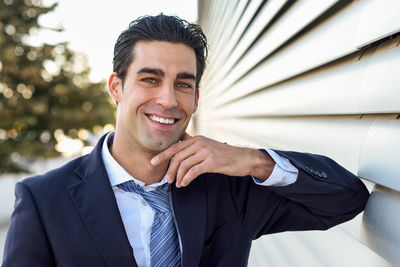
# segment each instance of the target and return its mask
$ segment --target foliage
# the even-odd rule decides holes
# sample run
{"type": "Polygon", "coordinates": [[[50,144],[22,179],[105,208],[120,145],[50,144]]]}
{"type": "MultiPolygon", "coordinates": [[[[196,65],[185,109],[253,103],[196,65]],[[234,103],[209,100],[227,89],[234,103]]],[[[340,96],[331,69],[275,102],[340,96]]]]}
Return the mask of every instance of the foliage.
{"type": "MultiPolygon", "coordinates": [[[[47,157],[57,156],[58,152],[55,148],[57,142],[54,133],[61,130],[68,136],[72,138],[78,138],[79,129],[88,129],[92,131],[94,127],[113,122],[114,108],[107,94],[104,82],[98,83],[91,83],[88,76],[90,70],[84,56],[70,50],[67,43],[52,44],[44,43],[38,46],[31,45],[29,41],[30,36],[43,28],[38,22],[39,17],[55,9],[57,4],[48,7],[42,6],[39,0],[0,0],[0,173],[11,172],[17,172],[22,170],[16,159],[20,158],[47,157]]],[[[62,31],[59,29],[51,29],[55,31],[62,31]]]]}

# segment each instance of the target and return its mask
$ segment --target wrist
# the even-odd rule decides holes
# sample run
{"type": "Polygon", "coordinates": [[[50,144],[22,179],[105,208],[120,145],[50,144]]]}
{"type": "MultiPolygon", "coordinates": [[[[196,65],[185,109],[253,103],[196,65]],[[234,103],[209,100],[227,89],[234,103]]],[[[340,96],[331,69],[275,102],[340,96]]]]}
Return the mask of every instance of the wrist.
{"type": "Polygon", "coordinates": [[[250,175],[264,181],[270,176],[274,168],[276,163],[275,162],[272,158],[267,152],[255,149],[251,149],[252,158],[251,162],[250,175]]]}

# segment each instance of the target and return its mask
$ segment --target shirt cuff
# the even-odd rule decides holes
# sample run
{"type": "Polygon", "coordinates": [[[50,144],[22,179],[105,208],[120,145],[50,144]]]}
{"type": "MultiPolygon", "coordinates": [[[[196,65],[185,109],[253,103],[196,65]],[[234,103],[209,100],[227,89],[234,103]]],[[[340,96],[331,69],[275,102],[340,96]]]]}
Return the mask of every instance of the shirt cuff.
{"type": "Polygon", "coordinates": [[[281,156],[271,149],[267,149],[263,151],[265,151],[272,157],[276,164],[270,176],[264,181],[261,180],[255,177],[253,177],[254,182],[259,185],[266,186],[286,186],[292,184],[297,181],[298,173],[298,169],[291,164],[289,160],[281,156]]]}

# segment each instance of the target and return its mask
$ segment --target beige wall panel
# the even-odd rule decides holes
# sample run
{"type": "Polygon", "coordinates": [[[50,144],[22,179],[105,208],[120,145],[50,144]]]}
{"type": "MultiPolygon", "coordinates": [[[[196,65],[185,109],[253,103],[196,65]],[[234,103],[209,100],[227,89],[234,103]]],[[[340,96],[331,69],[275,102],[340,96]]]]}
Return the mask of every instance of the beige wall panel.
{"type": "Polygon", "coordinates": [[[219,30],[220,17],[221,18],[223,12],[224,2],[227,0],[221,0],[219,1],[211,1],[212,6],[211,11],[208,15],[207,13],[208,19],[207,24],[205,28],[208,31],[206,31],[210,47],[214,45],[216,32],[217,31],[219,30]]]}
{"type": "Polygon", "coordinates": [[[364,227],[363,228],[364,240],[368,245],[371,248],[381,255],[395,266],[400,266],[400,215],[400,192],[377,185],[372,192],[366,207],[363,223],[364,227]]]}
{"type": "MultiPolygon", "coordinates": [[[[230,84],[237,78],[230,80],[223,80],[217,89],[226,93],[226,98],[233,99],[237,98],[254,90],[259,89],[288,78],[321,65],[344,56],[353,52],[357,51],[355,38],[358,18],[360,10],[357,8],[358,0],[352,4],[302,38],[273,56],[260,65],[234,84],[230,84]],[[246,86],[251,83],[253,86],[251,89],[246,86]]],[[[248,66],[242,66],[238,64],[237,68],[247,70],[248,66]]]]}
{"type": "MultiPolygon", "coordinates": [[[[236,4],[238,5],[233,6],[234,9],[232,10],[228,20],[228,24],[227,27],[219,27],[224,29],[222,38],[219,38],[215,41],[218,42],[218,47],[213,47],[210,52],[210,56],[214,58],[220,58],[220,53],[216,54],[212,52],[216,51],[220,51],[221,49],[221,45],[225,48],[220,52],[224,52],[228,49],[224,49],[228,46],[228,44],[232,42],[232,36],[239,36],[236,30],[237,29],[236,27],[240,20],[245,9],[247,4],[247,0],[241,0],[236,4]]],[[[214,63],[211,67],[211,68],[216,67],[214,63]]]]}
{"type": "MultiPolygon", "coordinates": [[[[255,0],[250,2],[242,15],[233,35],[230,39],[230,42],[236,42],[240,37],[257,10],[262,3],[264,1],[260,0],[255,0]]],[[[219,38],[218,37],[220,36],[210,36],[208,31],[207,33],[207,37],[210,42],[217,42],[219,38]]],[[[206,21],[210,19],[210,20],[214,20],[214,23],[221,23],[220,18],[216,17],[214,18],[206,18],[206,21]]],[[[210,44],[210,56],[213,57],[216,51],[214,47],[210,44]]],[[[222,28],[221,25],[216,25],[218,29],[222,28]]],[[[211,29],[209,30],[214,30],[215,33],[215,29],[211,29]]],[[[202,20],[200,20],[200,23],[202,23],[202,20]]],[[[210,60],[211,62],[211,57],[210,60]]]]}
{"type": "Polygon", "coordinates": [[[381,185],[400,191],[400,120],[377,120],[372,123],[366,136],[359,162],[359,168],[358,175],[366,179],[371,180],[381,185]]]}
{"type": "MultiPolygon", "coordinates": [[[[222,51],[230,52],[234,47],[237,43],[239,39],[250,22],[258,8],[262,5],[263,1],[261,0],[252,0],[248,5],[240,19],[233,34],[230,38],[229,42],[225,44],[226,46],[222,51]]],[[[210,42],[209,58],[209,62],[213,62],[213,59],[218,57],[219,54],[224,52],[218,50],[210,44],[214,41],[207,34],[207,36],[211,43],[210,42]]],[[[208,80],[213,76],[215,72],[215,68],[214,64],[210,64],[209,69],[206,69],[205,76],[203,82],[208,80]]]]}
{"type": "Polygon", "coordinates": [[[215,136],[218,132],[223,133],[224,139],[221,140],[230,142],[230,136],[240,136],[251,141],[259,146],[284,150],[302,151],[326,155],[334,159],[353,173],[357,173],[358,167],[359,155],[366,135],[369,127],[373,120],[361,120],[356,117],[347,116],[344,117],[276,118],[248,119],[244,120],[236,119],[214,120],[205,118],[199,124],[200,133],[210,136],[215,136]]]}
{"type": "Polygon", "coordinates": [[[212,64],[210,71],[213,75],[211,79],[207,81],[207,85],[212,88],[215,82],[219,82],[239,59],[264,28],[271,20],[282,7],[282,6],[288,2],[288,0],[270,0],[263,5],[261,10],[257,16],[246,31],[244,32],[242,37],[238,43],[238,33],[236,38],[232,38],[226,42],[224,49],[218,50],[217,48],[216,51],[219,51],[217,60],[212,64]]]}
{"type": "Polygon", "coordinates": [[[360,18],[358,22],[357,41],[360,47],[373,42],[387,36],[400,31],[400,18],[399,20],[400,0],[371,0],[369,1],[360,1],[360,6],[362,9],[360,18]]]}
{"type": "MultiPolygon", "coordinates": [[[[213,47],[213,50],[220,51],[222,47],[226,47],[226,44],[230,41],[230,37],[234,34],[235,28],[235,26],[238,22],[246,6],[247,1],[243,0],[241,0],[236,3],[236,1],[232,1],[228,12],[226,12],[227,14],[227,22],[225,26],[221,25],[220,24],[221,31],[222,29],[221,35],[217,38],[218,45],[213,47]]],[[[219,54],[212,54],[212,56],[216,56],[219,57],[219,54]]]]}
{"type": "MultiPolygon", "coordinates": [[[[271,116],[317,114],[335,114],[392,113],[400,113],[400,76],[397,69],[400,65],[400,46],[395,45],[400,41],[400,37],[394,40],[384,43],[373,53],[364,54],[359,61],[357,55],[351,59],[330,67],[324,68],[265,90],[228,104],[224,104],[225,98],[221,96],[215,102],[222,106],[215,111],[215,116],[245,116],[266,115],[271,116]]],[[[254,85],[250,84],[246,88],[250,88],[254,85]]]]}
{"type": "MultiPolygon", "coordinates": [[[[320,15],[323,11],[329,7],[325,5],[325,1],[298,1],[273,26],[246,54],[235,66],[229,73],[226,78],[222,80],[217,88],[218,92],[223,93],[229,92],[229,95],[236,96],[238,92],[243,92],[243,86],[250,81],[255,81],[257,89],[302,72],[343,56],[357,50],[355,43],[356,23],[358,14],[357,3],[351,5],[316,28],[282,50],[277,54],[267,60],[237,83],[233,84],[234,82],[267,55],[269,54],[284,42],[320,15]],[[311,8],[314,6],[320,7],[319,9],[311,8]],[[280,40],[279,44],[276,40],[280,40]]],[[[329,4],[333,3],[329,0],[329,4]]]]}
{"type": "MultiPolygon", "coordinates": [[[[242,13],[240,15],[239,20],[235,27],[235,30],[230,38],[230,42],[225,45],[228,45],[233,42],[232,46],[237,42],[245,29],[257,10],[258,6],[262,4],[262,0],[256,0],[252,1],[244,6],[240,5],[242,9],[242,13]]],[[[208,41],[209,45],[209,49],[208,62],[213,62],[215,59],[221,52],[221,51],[216,50],[213,44],[217,42],[211,38],[210,32],[216,31],[211,27],[211,21],[218,21],[218,19],[212,16],[203,16],[199,16],[201,26],[206,34],[208,41]]],[[[202,84],[203,84],[212,77],[215,72],[213,63],[208,65],[202,79],[202,84]]],[[[240,2],[243,4],[243,1],[240,2]]],[[[205,92],[206,94],[209,92],[205,92]]]]}
{"type": "MultiPolygon", "coordinates": [[[[232,17],[235,11],[235,9],[237,2],[236,0],[231,1],[227,0],[223,3],[223,7],[221,10],[221,14],[220,12],[219,17],[214,18],[216,22],[214,23],[218,23],[218,27],[215,28],[214,36],[211,36],[210,40],[214,41],[213,42],[212,47],[218,50],[221,44],[221,42],[225,42],[224,37],[227,33],[229,28],[229,26],[232,22],[232,17]]],[[[215,54],[210,54],[210,60],[214,60],[212,58],[215,54]]]]}
{"type": "Polygon", "coordinates": [[[200,1],[198,2],[201,7],[201,10],[199,10],[198,17],[198,21],[200,24],[201,19],[204,15],[201,14],[206,14],[207,18],[207,20],[202,20],[201,26],[203,30],[208,34],[213,30],[209,27],[211,27],[211,17],[212,19],[214,13],[218,11],[215,8],[217,1],[209,0],[205,0],[207,1],[200,1]]]}
{"type": "MultiPolygon", "coordinates": [[[[298,1],[292,6],[289,9],[257,42],[243,57],[229,73],[224,81],[224,84],[230,85],[266,56],[268,55],[278,47],[318,17],[327,9],[338,1],[298,1]]],[[[226,70],[230,70],[231,64],[227,64],[227,69],[222,70],[222,74],[226,74],[226,70]]]]}
{"type": "MultiPolygon", "coordinates": [[[[358,57],[353,57],[351,61],[346,62],[328,69],[323,69],[284,83],[272,87],[230,103],[226,104],[225,101],[231,99],[221,96],[213,102],[219,105],[212,113],[217,117],[266,116],[302,115],[313,114],[354,114],[359,112],[359,93],[364,73],[368,63],[367,60],[358,61],[358,57]]],[[[245,88],[252,88],[253,84],[248,84],[245,88]]]]}
{"type": "Polygon", "coordinates": [[[381,44],[374,56],[371,59],[366,70],[360,91],[360,111],[366,110],[371,113],[377,113],[390,112],[394,113],[400,112],[400,74],[399,70],[400,66],[400,46],[398,46],[400,40],[400,36],[393,41],[381,44]]]}

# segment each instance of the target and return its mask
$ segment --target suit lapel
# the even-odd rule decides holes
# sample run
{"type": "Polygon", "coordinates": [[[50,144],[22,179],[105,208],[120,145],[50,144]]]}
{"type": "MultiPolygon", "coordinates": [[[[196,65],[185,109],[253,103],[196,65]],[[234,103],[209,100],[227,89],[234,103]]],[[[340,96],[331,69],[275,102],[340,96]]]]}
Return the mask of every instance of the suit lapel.
{"type": "Polygon", "coordinates": [[[206,219],[206,193],[204,181],[198,177],[188,187],[180,188],[179,189],[172,185],[172,199],[174,211],[183,247],[183,252],[182,256],[183,260],[183,267],[198,266],[199,260],[201,255],[205,237],[206,219]]]}
{"type": "Polygon", "coordinates": [[[133,256],[133,252],[127,237],[115,198],[112,188],[109,182],[107,174],[101,156],[101,150],[104,138],[103,136],[93,151],[74,172],[81,178],[81,181],[68,187],[72,199],[82,219],[85,223],[90,234],[108,266],[137,266],[133,256]]]}

